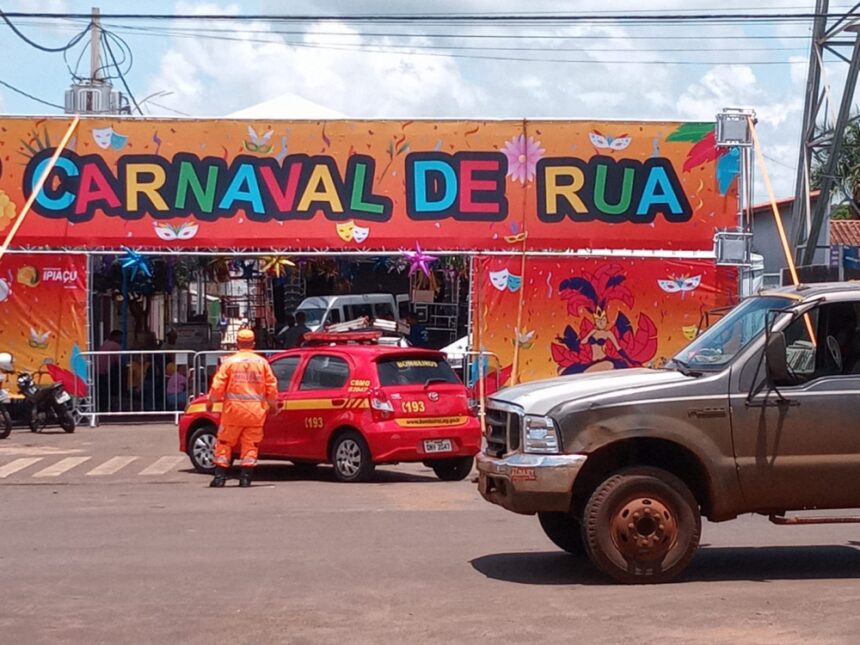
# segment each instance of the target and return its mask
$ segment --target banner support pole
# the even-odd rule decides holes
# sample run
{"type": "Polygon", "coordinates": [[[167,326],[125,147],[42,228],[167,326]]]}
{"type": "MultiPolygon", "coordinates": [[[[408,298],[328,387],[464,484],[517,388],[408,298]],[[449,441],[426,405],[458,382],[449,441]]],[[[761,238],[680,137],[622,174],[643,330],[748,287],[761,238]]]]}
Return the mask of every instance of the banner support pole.
{"type": "Polygon", "coordinates": [[[47,180],[72,136],[80,120],[80,116],[76,115],[73,120],[50,159],[45,169],[35,184],[31,193],[0,248],[0,259],[2,259],[12,241],[32,207],[47,180]]]}

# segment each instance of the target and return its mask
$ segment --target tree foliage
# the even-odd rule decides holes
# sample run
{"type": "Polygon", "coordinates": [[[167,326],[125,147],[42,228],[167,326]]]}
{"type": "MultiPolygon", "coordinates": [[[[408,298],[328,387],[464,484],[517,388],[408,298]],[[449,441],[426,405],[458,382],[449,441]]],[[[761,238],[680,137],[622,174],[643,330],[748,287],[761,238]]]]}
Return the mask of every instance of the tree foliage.
{"type": "MultiPolygon", "coordinates": [[[[852,120],[846,127],[841,151],[836,163],[834,175],[834,182],[835,188],[833,197],[836,205],[831,210],[831,219],[860,219],[860,121],[852,120]]],[[[828,158],[824,156],[813,160],[813,166],[811,174],[811,184],[814,189],[820,188],[828,158]]]]}

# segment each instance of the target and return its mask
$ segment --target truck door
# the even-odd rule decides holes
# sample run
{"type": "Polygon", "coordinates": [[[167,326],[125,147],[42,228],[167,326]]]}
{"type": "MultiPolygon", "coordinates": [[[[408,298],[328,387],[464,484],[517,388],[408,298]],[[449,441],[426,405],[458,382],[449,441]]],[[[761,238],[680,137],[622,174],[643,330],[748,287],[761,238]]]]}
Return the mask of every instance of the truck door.
{"type": "MultiPolygon", "coordinates": [[[[859,321],[860,303],[850,302],[825,303],[810,311],[807,320],[800,316],[785,329],[787,362],[794,373],[791,383],[777,384],[783,399],[765,387],[746,402],[747,389],[739,386],[732,399],[733,436],[741,486],[750,505],[760,510],[784,510],[814,507],[846,508],[860,506],[860,345],[859,321]]],[[[763,369],[756,378],[763,378],[763,369]]]]}

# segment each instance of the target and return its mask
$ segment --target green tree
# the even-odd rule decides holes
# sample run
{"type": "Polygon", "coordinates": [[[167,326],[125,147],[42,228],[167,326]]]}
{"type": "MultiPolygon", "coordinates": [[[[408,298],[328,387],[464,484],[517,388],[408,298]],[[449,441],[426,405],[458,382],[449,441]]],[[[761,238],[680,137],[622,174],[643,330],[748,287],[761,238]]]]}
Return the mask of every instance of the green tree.
{"type": "MultiPolygon", "coordinates": [[[[855,120],[850,122],[845,129],[841,152],[836,164],[835,175],[834,205],[831,211],[831,219],[860,219],[860,122],[855,120]]],[[[811,177],[812,188],[816,189],[820,188],[824,168],[827,162],[827,156],[814,159],[811,177]]]]}

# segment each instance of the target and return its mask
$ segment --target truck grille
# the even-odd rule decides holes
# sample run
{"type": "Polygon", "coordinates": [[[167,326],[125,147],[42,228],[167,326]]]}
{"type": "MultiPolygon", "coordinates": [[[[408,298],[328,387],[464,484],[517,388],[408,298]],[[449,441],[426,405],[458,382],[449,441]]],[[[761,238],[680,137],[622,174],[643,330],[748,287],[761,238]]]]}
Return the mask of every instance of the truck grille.
{"type": "Polygon", "coordinates": [[[496,457],[501,457],[520,448],[522,418],[519,413],[495,407],[490,404],[486,411],[486,426],[487,454],[496,457]]]}

